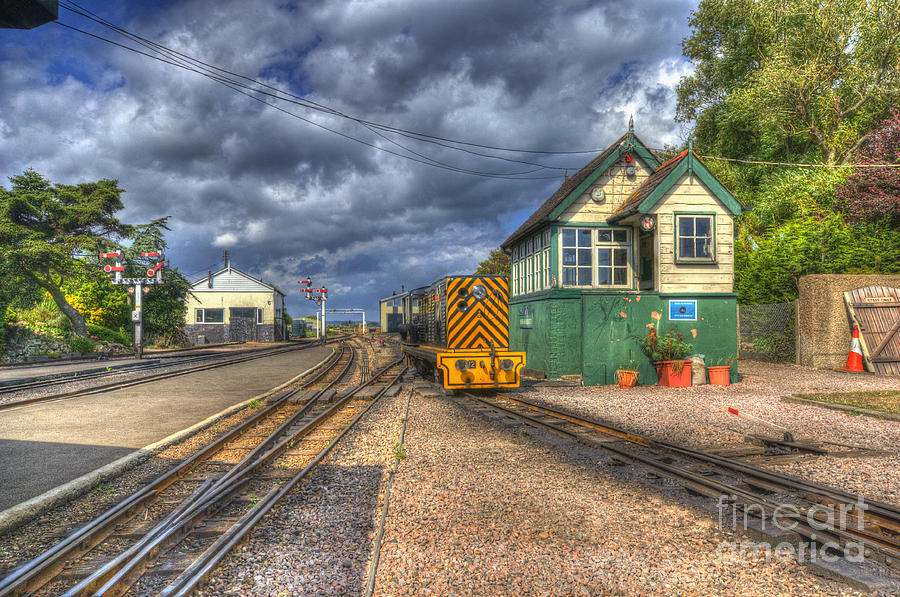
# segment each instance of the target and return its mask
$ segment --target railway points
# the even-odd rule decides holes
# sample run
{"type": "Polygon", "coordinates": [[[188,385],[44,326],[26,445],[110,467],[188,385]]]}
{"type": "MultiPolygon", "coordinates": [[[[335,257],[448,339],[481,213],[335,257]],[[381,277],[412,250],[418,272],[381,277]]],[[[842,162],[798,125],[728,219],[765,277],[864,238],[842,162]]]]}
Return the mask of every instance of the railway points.
{"type": "MultiPolygon", "coordinates": [[[[363,593],[367,576],[374,576],[376,594],[419,595],[426,589],[437,595],[450,592],[554,594],[577,588],[598,592],[712,593],[724,586],[741,586],[758,593],[837,593],[851,588],[882,588],[871,579],[826,579],[815,567],[730,554],[728,567],[722,568],[722,547],[756,544],[758,537],[717,527],[715,511],[703,506],[696,487],[689,491],[658,470],[647,470],[601,452],[527,424],[507,413],[485,417],[460,397],[449,395],[408,372],[402,379],[403,391],[371,403],[377,391],[358,394],[371,407],[337,443],[332,443],[343,424],[326,422],[295,453],[305,461],[271,467],[267,477],[289,478],[289,469],[303,470],[325,445],[333,446],[253,529],[218,541],[241,546],[227,555],[211,547],[236,517],[267,501],[268,492],[256,489],[274,479],[248,480],[247,489],[173,553],[180,556],[148,566],[152,575],[135,585],[134,594],[156,594],[179,579],[195,578],[187,566],[208,549],[196,567],[207,575],[196,587],[196,594],[363,593]],[[381,497],[390,478],[393,486],[384,526],[376,526],[385,506],[381,497]],[[373,568],[373,537],[383,532],[377,568],[373,568]],[[408,415],[403,414],[411,390],[408,415]]],[[[647,452],[654,463],[691,469],[692,463],[666,462],[665,440],[692,438],[688,452],[701,445],[723,453],[732,448],[742,461],[782,479],[781,472],[809,479],[805,491],[829,481],[818,476],[827,466],[866,469],[866,463],[897,461],[897,448],[885,421],[853,419],[832,411],[798,415],[795,406],[769,400],[776,412],[759,413],[794,431],[799,444],[810,440],[810,428],[827,427],[818,439],[829,453],[790,454],[782,462],[749,448],[744,439],[759,431],[722,416],[740,428],[709,433],[714,414],[703,415],[703,404],[738,403],[740,408],[759,412],[758,389],[773,380],[786,392],[822,383],[792,370],[765,378],[752,365],[744,365],[744,381],[725,390],[711,386],[685,391],[646,388],[627,394],[612,388],[543,386],[531,382],[502,392],[548,409],[535,418],[549,417],[549,410],[572,410],[576,419],[595,416],[606,407],[628,415],[614,422],[625,434],[608,440],[647,452]],[[868,430],[868,440],[850,447],[859,425],[868,430]],[[661,429],[671,433],[655,444],[647,439],[661,429]],[[651,418],[646,413],[665,405],[672,411],[651,418]]],[[[389,363],[397,345],[382,346],[368,339],[353,341],[358,350],[347,387],[356,387],[389,363]]],[[[21,532],[63,540],[75,525],[35,521],[21,532]]],[[[142,526],[140,506],[131,522],[120,525],[110,537],[135,542],[153,520],[142,526]]],[[[893,502],[890,479],[870,482],[867,491],[875,501],[893,502]]],[[[241,461],[249,450],[239,449],[209,459],[220,476],[228,470],[215,463],[241,461]]],[[[88,566],[75,563],[60,581],[71,586],[88,575],[88,566]]],[[[321,395],[319,410],[331,409],[346,391],[321,395]]],[[[293,414],[317,392],[309,388],[294,395],[293,414]]],[[[204,479],[200,468],[186,475],[195,489],[204,479]]],[[[139,488],[133,485],[109,505],[117,503],[139,488]]],[[[876,530],[890,541],[883,518],[876,530]]],[[[874,563],[884,554],[876,548],[869,556],[874,563]]],[[[191,495],[173,485],[166,492],[191,495]]],[[[863,382],[875,386],[884,381],[874,378],[863,382]]],[[[91,493],[81,501],[104,498],[91,493]]],[[[724,482],[713,475],[707,482],[724,482]]]]}
{"type": "Polygon", "coordinates": [[[288,380],[322,360],[331,348],[312,347],[304,350],[292,351],[218,368],[153,381],[122,389],[111,389],[107,392],[36,404],[0,412],[0,449],[3,453],[0,466],[0,510],[13,506],[143,448],[247,399],[260,394],[288,380]],[[36,428],[42,430],[37,438],[34,432],[36,428]]]}

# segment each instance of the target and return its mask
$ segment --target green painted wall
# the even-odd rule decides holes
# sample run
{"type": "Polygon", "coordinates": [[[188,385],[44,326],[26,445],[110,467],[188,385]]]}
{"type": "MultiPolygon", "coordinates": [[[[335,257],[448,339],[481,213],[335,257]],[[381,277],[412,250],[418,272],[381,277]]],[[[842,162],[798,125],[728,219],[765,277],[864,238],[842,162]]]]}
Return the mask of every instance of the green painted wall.
{"type": "MultiPolygon", "coordinates": [[[[661,295],[653,292],[633,293],[586,292],[556,289],[527,299],[513,299],[510,306],[510,340],[512,349],[526,351],[528,368],[542,370],[550,377],[582,373],[584,385],[605,385],[615,383],[615,371],[632,359],[638,364],[640,384],[655,384],[657,380],[654,366],[640,350],[641,339],[646,335],[649,323],[656,323],[661,334],[667,334],[670,327],[681,333],[694,345],[694,352],[704,354],[708,366],[737,353],[737,315],[736,296],[731,294],[691,296],[681,295],[661,295]],[[668,303],[669,299],[697,299],[698,321],[683,322],[668,320],[668,303]],[[526,306],[532,317],[532,329],[521,329],[519,315],[526,306]]],[[[736,381],[737,367],[735,362],[732,366],[732,381],[736,381]]]]}

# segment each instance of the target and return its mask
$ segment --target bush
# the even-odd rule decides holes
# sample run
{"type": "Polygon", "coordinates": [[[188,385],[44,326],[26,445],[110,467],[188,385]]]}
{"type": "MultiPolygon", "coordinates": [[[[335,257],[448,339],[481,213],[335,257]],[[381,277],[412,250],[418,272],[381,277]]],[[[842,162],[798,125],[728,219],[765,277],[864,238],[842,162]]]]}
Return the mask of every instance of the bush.
{"type": "Polygon", "coordinates": [[[68,342],[70,349],[73,353],[89,353],[94,351],[95,346],[95,342],[89,338],[85,338],[77,335],[73,335],[68,338],[68,342]]]}
{"type": "Polygon", "coordinates": [[[89,323],[87,323],[87,330],[91,336],[95,336],[100,340],[106,342],[113,342],[121,344],[125,346],[130,346],[132,342],[130,336],[126,333],[122,331],[117,331],[101,326],[89,323]]]}

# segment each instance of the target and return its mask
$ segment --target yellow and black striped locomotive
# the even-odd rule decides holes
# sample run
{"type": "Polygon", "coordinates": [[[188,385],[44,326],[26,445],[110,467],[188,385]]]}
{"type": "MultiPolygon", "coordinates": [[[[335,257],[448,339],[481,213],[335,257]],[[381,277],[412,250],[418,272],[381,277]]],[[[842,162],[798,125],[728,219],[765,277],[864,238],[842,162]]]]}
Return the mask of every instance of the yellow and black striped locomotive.
{"type": "Polygon", "coordinates": [[[520,371],[525,365],[525,352],[509,352],[509,291],[507,279],[502,276],[473,276],[446,276],[430,286],[412,290],[404,298],[403,312],[404,322],[400,329],[403,339],[402,350],[421,372],[433,375],[446,389],[465,389],[518,387],[520,383],[520,371]]]}

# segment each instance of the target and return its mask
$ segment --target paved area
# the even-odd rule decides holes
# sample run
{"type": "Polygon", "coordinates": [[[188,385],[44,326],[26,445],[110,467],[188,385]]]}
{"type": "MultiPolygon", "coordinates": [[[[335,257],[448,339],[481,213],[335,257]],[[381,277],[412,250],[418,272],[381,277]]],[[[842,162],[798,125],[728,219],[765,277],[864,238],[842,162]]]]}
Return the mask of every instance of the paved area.
{"type": "Polygon", "coordinates": [[[332,348],[314,347],[307,349],[154,382],[98,395],[79,397],[0,412],[0,511],[27,500],[207,418],[226,408],[283,383],[321,361],[332,348]]]}

